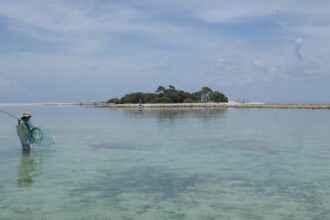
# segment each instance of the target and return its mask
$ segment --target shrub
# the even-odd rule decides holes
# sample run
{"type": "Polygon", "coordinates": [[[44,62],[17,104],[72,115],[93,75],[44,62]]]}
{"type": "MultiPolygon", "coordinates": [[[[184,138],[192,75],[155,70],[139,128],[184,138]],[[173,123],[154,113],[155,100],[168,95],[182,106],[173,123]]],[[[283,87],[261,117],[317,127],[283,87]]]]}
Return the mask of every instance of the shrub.
{"type": "Polygon", "coordinates": [[[113,98],[109,100],[108,99],[107,103],[120,104],[120,102],[121,104],[120,99],[116,98],[113,98]]]}

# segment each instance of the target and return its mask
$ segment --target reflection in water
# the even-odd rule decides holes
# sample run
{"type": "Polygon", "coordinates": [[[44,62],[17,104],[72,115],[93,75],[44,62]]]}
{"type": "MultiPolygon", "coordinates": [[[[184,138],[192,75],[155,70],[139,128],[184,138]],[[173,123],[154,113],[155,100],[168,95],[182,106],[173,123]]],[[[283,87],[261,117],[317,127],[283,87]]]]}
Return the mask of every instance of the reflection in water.
{"type": "Polygon", "coordinates": [[[127,115],[136,117],[138,115],[144,117],[148,117],[152,116],[156,117],[159,121],[166,120],[174,120],[182,118],[200,118],[204,120],[208,120],[214,118],[222,117],[226,114],[227,108],[220,108],[222,109],[216,108],[197,108],[195,109],[145,109],[141,110],[133,109],[127,109],[126,111],[127,115]]]}
{"type": "Polygon", "coordinates": [[[24,187],[28,187],[32,186],[33,180],[33,173],[35,169],[35,165],[33,160],[31,157],[30,152],[23,152],[20,164],[18,168],[18,185],[24,187]]]}

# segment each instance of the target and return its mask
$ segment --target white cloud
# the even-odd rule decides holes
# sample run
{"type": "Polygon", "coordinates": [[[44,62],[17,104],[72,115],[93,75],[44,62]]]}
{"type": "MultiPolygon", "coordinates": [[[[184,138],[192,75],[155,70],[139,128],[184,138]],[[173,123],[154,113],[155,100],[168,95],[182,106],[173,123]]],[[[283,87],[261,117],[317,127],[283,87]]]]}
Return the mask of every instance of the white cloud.
{"type": "Polygon", "coordinates": [[[143,13],[124,4],[107,4],[102,6],[102,10],[82,4],[78,5],[68,4],[68,1],[45,1],[35,0],[26,5],[26,2],[20,1],[0,2],[0,15],[9,19],[9,28],[15,31],[23,33],[32,39],[47,42],[54,44],[63,51],[85,54],[94,54],[97,50],[101,48],[106,41],[105,35],[109,33],[133,32],[143,28],[140,24],[140,19],[143,19],[143,13]],[[93,12],[97,9],[100,11],[93,12]]]}
{"type": "MultiPolygon", "coordinates": [[[[190,49],[203,49],[203,50],[221,47],[225,47],[228,44],[217,36],[213,36],[207,33],[191,27],[182,27],[170,22],[166,22],[157,20],[153,20],[152,15],[125,4],[118,4],[108,3],[99,7],[81,4],[79,5],[68,4],[67,1],[45,1],[35,0],[28,3],[20,1],[0,2],[0,15],[10,19],[9,27],[13,30],[22,33],[35,40],[43,42],[48,42],[63,53],[85,55],[94,55],[105,48],[109,51],[115,50],[117,41],[120,41],[115,34],[140,35],[156,40],[158,44],[168,45],[174,47],[178,47],[190,49]],[[114,47],[109,49],[109,44],[114,47]]],[[[234,43],[234,39],[230,40],[234,43]]]]}
{"type": "Polygon", "coordinates": [[[200,5],[199,9],[196,9],[197,15],[199,15],[204,21],[212,23],[226,23],[245,22],[251,19],[261,18],[271,16],[284,16],[288,15],[295,16],[299,16],[299,19],[305,21],[310,21],[309,17],[313,17],[317,21],[323,21],[325,20],[329,21],[330,17],[328,12],[329,2],[321,1],[294,0],[290,1],[283,0],[273,1],[250,0],[250,1],[241,0],[233,1],[225,0],[215,2],[213,1],[204,1],[203,0],[204,4],[200,5]]]}
{"type": "MultiPolygon", "coordinates": [[[[140,78],[144,83],[160,81],[172,82],[176,81],[177,85],[218,83],[232,85],[255,84],[267,82],[286,83],[296,81],[318,80],[322,76],[326,75],[330,68],[328,63],[330,44],[330,16],[327,12],[328,4],[320,1],[294,0],[265,1],[257,0],[246,1],[240,0],[235,1],[225,0],[214,1],[210,0],[156,1],[152,2],[143,0],[116,4],[110,1],[97,4],[87,1],[78,1],[79,5],[73,3],[77,1],[52,0],[32,0],[28,2],[13,0],[0,2],[0,16],[6,18],[4,23],[13,35],[24,36],[27,44],[8,53],[2,51],[0,58],[0,70],[4,78],[12,81],[29,76],[31,81],[47,83],[54,79],[65,82],[77,79],[84,81],[104,81],[108,80],[136,84],[133,79],[140,78]],[[245,22],[247,29],[241,30],[236,24],[245,22]],[[266,31],[268,25],[275,25],[277,30],[266,31]],[[27,45],[30,40],[37,43],[31,46],[27,45]],[[19,62],[12,57],[21,56],[19,62]],[[41,50],[36,49],[42,43],[41,50]],[[43,47],[51,46],[50,50],[43,47]]],[[[8,81],[1,79],[0,87],[10,88],[8,81]]]]}
{"type": "Polygon", "coordinates": [[[0,14],[9,18],[16,22],[35,28],[39,28],[50,31],[54,33],[64,34],[79,33],[92,33],[96,31],[100,32],[117,31],[122,31],[129,30],[130,23],[133,23],[143,15],[142,13],[125,5],[114,4],[103,6],[103,11],[99,14],[93,14],[93,9],[82,5],[72,5],[68,4],[64,1],[39,1],[35,0],[28,3],[30,4],[20,1],[4,2],[0,4],[0,14]]]}
{"type": "Polygon", "coordinates": [[[246,21],[246,19],[256,18],[261,17],[267,16],[275,13],[276,6],[274,10],[268,9],[268,10],[264,7],[255,7],[251,6],[251,2],[250,1],[248,5],[243,6],[239,4],[245,4],[242,2],[238,2],[240,3],[235,2],[237,3],[226,3],[223,5],[219,5],[218,7],[212,8],[206,7],[200,11],[198,12],[200,17],[201,17],[204,21],[212,23],[228,23],[246,21]]]}

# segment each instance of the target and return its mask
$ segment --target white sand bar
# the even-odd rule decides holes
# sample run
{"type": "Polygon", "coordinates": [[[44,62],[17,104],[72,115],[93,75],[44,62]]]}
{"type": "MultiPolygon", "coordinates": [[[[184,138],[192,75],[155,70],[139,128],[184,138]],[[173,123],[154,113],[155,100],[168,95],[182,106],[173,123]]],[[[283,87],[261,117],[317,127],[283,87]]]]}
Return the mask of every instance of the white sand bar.
{"type": "MultiPolygon", "coordinates": [[[[226,103],[213,103],[210,102],[206,103],[189,103],[157,104],[141,104],[143,105],[135,104],[117,104],[103,103],[99,103],[95,105],[96,107],[119,108],[265,108],[288,109],[330,109],[330,104],[280,104],[258,103],[236,103],[232,102],[226,103]]],[[[83,105],[85,103],[80,103],[83,105]]]]}

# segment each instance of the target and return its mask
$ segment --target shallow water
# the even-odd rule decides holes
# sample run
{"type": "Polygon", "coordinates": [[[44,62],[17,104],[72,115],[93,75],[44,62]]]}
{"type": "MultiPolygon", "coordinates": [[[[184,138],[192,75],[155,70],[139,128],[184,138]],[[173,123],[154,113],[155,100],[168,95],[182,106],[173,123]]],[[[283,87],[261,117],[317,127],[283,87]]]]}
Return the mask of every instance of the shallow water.
{"type": "Polygon", "coordinates": [[[32,122],[47,128],[56,137],[56,144],[51,147],[35,147],[30,154],[22,154],[14,128],[16,121],[4,115],[0,116],[0,219],[40,219],[44,220],[71,219],[115,219],[124,220],[139,219],[143,220],[168,219],[210,220],[215,219],[283,219],[316,220],[330,219],[330,110],[283,110],[235,109],[173,110],[129,110],[75,107],[40,107],[28,108],[9,107],[4,109],[17,115],[27,110],[33,113],[32,122]]]}

